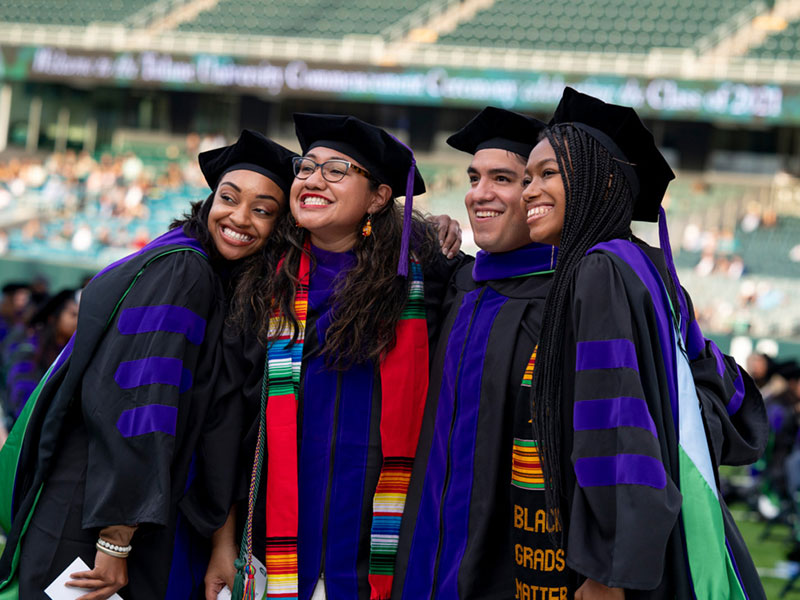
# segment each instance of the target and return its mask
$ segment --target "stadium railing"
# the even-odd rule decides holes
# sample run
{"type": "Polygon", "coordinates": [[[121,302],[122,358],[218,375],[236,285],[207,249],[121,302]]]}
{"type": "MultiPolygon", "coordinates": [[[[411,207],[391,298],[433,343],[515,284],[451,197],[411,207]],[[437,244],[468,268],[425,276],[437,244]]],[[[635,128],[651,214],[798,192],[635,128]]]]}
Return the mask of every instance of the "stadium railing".
{"type": "Polygon", "coordinates": [[[127,51],[152,51],[183,54],[216,53],[281,61],[303,60],[377,66],[389,64],[431,67],[463,67],[534,71],[569,73],[611,73],[622,75],[695,79],[728,79],[779,84],[800,83],[800,60],[772,59],[748,57],[712,57],[704,61],[691,49],[655,48],[645,54],[554,51],[492,47],[476,52],[474,46],[409,43],[391,43],[378,36],[347,36],[339,40],[309,38],[170,31],[162,34],[151,34],[144,30],[127,28],[123,25],[92,24],[85,27],[11,23],[0,23],[0,44],[21,46],[42,45],[86,50],[127,51]]]}

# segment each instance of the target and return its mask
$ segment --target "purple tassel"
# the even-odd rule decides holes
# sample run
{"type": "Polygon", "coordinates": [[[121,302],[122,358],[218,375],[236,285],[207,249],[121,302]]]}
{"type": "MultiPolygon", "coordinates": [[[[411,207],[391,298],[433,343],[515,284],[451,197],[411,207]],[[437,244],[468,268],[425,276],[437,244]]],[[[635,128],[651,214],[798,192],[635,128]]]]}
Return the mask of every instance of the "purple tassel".
{"type": "Polygon", "coordinates": [[[668,270],[676,286],[680,307],[681,323],[682,333],[685,339],[686,333],[686,328],[689,321],[688,307],[684,295],[674,264],[666,221],[666,215],[663,206],[659,208],[659,242],[664,255],[668,270]]]}
{"type": "Polygon", "coordinates": [[[408,272],[409,251],[412,223],[413,202],[416,160],[413,152],[410,147],[405,144],[394,136],[389,134],[395,141],[407,149],[411,155],[411,164],[408,173],[405,194],[405,201],[403,227],[399,260],[397,272],[399,276],[408,277],[408,272]]]}
{"type": "Polygon", "coordinates": [[[409,250],[412,225],[413,195],[416,160],[412,157],[411,165],[408,174],[405,195],[405,199],[403,229],[401,241],[400,255],[397,273],[403,277],[407,277],[408,273],[409,250]]]}

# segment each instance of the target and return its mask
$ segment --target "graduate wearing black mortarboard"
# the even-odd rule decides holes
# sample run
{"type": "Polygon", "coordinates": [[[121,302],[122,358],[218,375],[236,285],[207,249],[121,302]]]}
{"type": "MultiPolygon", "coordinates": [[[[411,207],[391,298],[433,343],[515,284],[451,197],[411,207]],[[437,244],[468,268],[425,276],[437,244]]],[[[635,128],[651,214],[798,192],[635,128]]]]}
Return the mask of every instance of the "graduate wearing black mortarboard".
{"type": "MultiPolygon", "coordinates": [[[[288,246],[269,295],[279,314],[262,312],[252,318],[260,335],[239,343],[245,355],[241,363],[249,376],[245,388],[253,427],[247,438],[250,458],[261,447],[260,487],[252,487],[247,509],[238,514],[252,513],[252,554],[266,564],[268,597],[326,598],[330,600],[387,600],[391,589],[398,532],[427,389],[429,338],[436,332],[441,295],[459,259],[445,260],[430,226],[412,211],[412,198],[425,190],[411,150],[382,129],[351,116],[300,114],[293,115],[303,157],[294,160],[296,177],[290,196],[290,209],[297,226],[288,233],[288,246]],[[405,207],[394,199],[405,195],[405,207]]],[[[241,565],[250,558],[245,551],[241,565]]]]}
{"type": "MultiPolygon", "coordinates": [[[[542,310],[557,256],[554,246],[530,242],[525,213],[520,202],[525,163],[545,124],[528,116],[489,106],[447,140],[450,145],[473,156],[466,172],[471,185],[465,200],[476,244],[481,248],[473,264],[463,266],[456,274],[446,302],[448,311],[432,362],[428,399],[401,536],[393,598],[505,599],[515,597],[514,546],[529,532],[512,528],[517,497],[536,493],[528,488],[530,477],[517,474],[525,467],[512,465],[524,448],[518,444],[516,413],[523,414],[522,433],[530,429],[527,399],[530,383],[529,363],[538,339],[542,310]]],[[[540,585],[546,593],[552,587],[557,596],[566,583],[562,568],[540,585]]]]}
{"type": "Polygon", "coordinates": [[[202,590],[209,535],[224,523],[234,494],[235,475],[222,467],[236,461],[242,407],[218,402],[215,389],[225,377],[219,344],[227,303],[224,292],[231,265],[252,262],[262,265],[265,243],[285,209],[294,153],[253,132],[245,131],[234,145],[200,154],[200,165],[212,192],[206,200],[193,205],[192,213],[140,251],[103,269],[86,287],[82,295],[76,333],[34,391],[0,455],[0,472],[6,480],[0,502],[2,527],[9,535],[0,563],[0,585],[6,593],[17,587],[21,599],[45,598],[43,590],[79,556],[92,569],[73,576],[72,584],[105,599],[117,591],[125,600],[194,597],[202,590]]]}
{"type": "Polygon", "coordinates": [[[561,518],[552,538],[564,544],[567,565],[581,581],[577,598],[764,598],[764,593],[749,554],[718,489],[717,465],[753,463],[763,450],[767,430],[763,402],[750,377],[702,335],[673,268],[661,199],[673,174],[633,109],[608,104],[568,88],[526,167],[526,188],[523,195],[532,240],[559,245],[559,258],[545,309],[530,399],[534,437],[541,453],[547,506],[561,518]],[[646,246],[631,236],[630,220],[660,221],[662,251],[646,246]]]}

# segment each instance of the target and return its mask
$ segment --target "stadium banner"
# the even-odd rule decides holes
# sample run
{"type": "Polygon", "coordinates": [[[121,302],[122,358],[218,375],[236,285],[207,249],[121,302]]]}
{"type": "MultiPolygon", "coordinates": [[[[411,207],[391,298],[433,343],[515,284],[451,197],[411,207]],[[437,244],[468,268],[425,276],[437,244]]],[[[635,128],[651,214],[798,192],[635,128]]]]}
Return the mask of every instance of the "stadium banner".
{"type": "Polygon", "coordinates": [[[245,93],[279,97],[317,97],[356,101],[441,106],[483,107],[488,104],[523,111],[549,111],[556,105],[566,84],[612,103],[633,106],[642,116],[666,119],[794,124],[800,123],[800,87],[723,81],[699,81],[663,78],[654,79],[603,74],[565,75],[544,72],[433,67],[428,68],[367,66],[313,63],[300,60],[279,62],[210,54],[187,56],[150,52],[95,52],[47,46],[0,47],[0,79],[15,81],[82,82],[121,87],[156,87],[169,90],[217,91],[232,89],[245,93]]]}

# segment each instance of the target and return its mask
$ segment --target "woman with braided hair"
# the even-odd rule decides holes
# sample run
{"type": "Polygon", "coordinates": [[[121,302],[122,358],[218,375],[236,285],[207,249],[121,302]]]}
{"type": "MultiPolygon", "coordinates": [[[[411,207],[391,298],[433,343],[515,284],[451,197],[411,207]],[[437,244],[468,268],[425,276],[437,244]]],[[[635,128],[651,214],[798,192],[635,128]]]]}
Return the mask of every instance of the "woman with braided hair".
{"type": "Polygon", "coordinates": [[[559,246],[558,260],[546,304],[531,392],[533,436],[543,467],[544,491],[528,511],[545,510],[553,524],[540,544],[562,551],[579,600],[602,598],[764,598],[764,592],[743,541],[719,493],[716,474],[717,465],[753,462],[763,449],[765,428],[763,403],[749,376],[704,337],[694,321],[690,300],[677,283],[660,202],[673,173],[633,109],[608,104],[567,88],[550,124],[528,159],[523,200],[532,241],[559,246]],[[631,220],[660,221],[662,253],[631,236],[631,220]]]}

